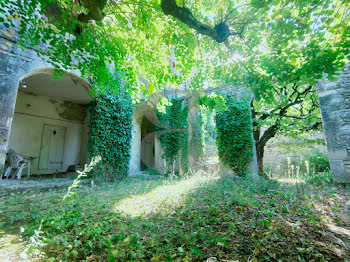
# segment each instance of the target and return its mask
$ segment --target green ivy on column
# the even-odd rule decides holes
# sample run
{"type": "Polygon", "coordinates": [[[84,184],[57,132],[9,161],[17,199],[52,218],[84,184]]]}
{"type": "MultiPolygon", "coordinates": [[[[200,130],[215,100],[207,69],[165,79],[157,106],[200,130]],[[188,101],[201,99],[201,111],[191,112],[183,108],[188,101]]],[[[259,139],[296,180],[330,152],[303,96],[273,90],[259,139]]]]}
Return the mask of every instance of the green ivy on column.
{"type": "Polygon", "coordinates": [[[228,95],[225,98],[227,109],[216,114],[215,119],[217,131],[217,136],[216,140],[217,144],[219,157],[223,164],[227,165],[229,167],[238,175],[245,175],[252,158],[252,154],[253,144],[251,132],[252,132],[252,126],[250,108],[248,99],[238,99],[235,97],[228,95]]]}
{"type": "Polygon", "coordinates": [[[91,114],[89,126],[89,152],[92,157],[99,155],[102,157],[102,161],[98,165],[93,171],[93,175],[102,178],[109,180],[115,180],[127,176],[129,166],[132,136],[132,125],[133,105],[129,94],[125,90],[120,89],[117,94],[109,92],[105,94],[95,97],[89,107],[90,112],[91,114]]]}
{"type": "Polygon", "coordinates": [[[157,112],[158,118],[162,126],[156,128],[159,134],[159,140],[164,152],[163,156],[166,161],[168,167],[172,168],[179,156],[180,157],[182,169],[186,172],[188,169],[188,143],[188,121],[187,123],[188,109],[185,104],[183,104],[187,102],[183,99],[178,99],[176,98],[171,100],[172,105],[166,106],[165,113],[157,112]]]}

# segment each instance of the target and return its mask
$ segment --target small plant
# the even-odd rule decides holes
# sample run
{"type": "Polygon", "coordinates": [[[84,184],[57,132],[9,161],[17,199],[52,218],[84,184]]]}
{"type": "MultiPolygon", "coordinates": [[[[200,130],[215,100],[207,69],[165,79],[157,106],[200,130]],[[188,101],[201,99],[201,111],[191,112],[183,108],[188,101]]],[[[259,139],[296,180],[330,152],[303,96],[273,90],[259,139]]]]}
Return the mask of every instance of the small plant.
{"type": "Polygon", "coordinates": [[[71,191],[75,188],[77,188],[80,182],[80,179],[87,176],[89,172],[91,172],[96,165],[101,161],[101,156],[97,156],[93,158],[92,159],[89,165],[86,165],[85,163],[85,167],[83,171],[77,171],[78,175],[76,179],[73,182],[71,186],[69,186],[68,190],[63,199],[64,200],[69,197],[76,197],[76,196],[75,192],[71,191]]]}
{"type": "Polygon", "coordinates": [[[327,155],[326,155],[321,152],[317,150],[314,150],[313,153],[306,157],[308,161],[309,162],[313,172],[315,173],[322,172],[326,172],[330,170],[330,164],[327,155]]]}

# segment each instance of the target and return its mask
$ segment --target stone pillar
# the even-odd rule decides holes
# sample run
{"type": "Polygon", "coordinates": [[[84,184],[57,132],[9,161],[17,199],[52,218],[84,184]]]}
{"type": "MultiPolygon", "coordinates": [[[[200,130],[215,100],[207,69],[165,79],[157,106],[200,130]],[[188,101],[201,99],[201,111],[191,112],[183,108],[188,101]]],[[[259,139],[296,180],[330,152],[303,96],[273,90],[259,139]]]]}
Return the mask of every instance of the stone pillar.
{"type": "Polygon", "coordinates": [[[331,82],[325,79],[320,82],[317,88],[324,131],[326,138],[329,159],[332,173],[335,181],[339,183],[350,183],[350,71],[348,65],[341,73],[337,81],[331,82]]]}
{"type": "Polygon", "coordinates": [[[8,63],[8,54],[0,51],[0,179],[1,179],[3,171],[6,155],[8,143],[11,127],[12,120],[14,112],[18,86],[18,79],[14,78],[12,73],[13,69],[8,63]]]}
{"type": "Polygon", "coordinates": [[[156,135],[155,137],[155,168],[160,174],[164,174],[167,172],[166,167],[166,162],[163,158],[164,151],[161,145],[158,137],[156,135]]]}
{"type": "Polygon", "coordinates": [[[140,172],[140,168],[141,146],[141,128],[138,122],[137,121],[134,112],[133,119],[132,139],[131,146],[131,156],[129,166],[129,174],[134,174],[140,172]]]}

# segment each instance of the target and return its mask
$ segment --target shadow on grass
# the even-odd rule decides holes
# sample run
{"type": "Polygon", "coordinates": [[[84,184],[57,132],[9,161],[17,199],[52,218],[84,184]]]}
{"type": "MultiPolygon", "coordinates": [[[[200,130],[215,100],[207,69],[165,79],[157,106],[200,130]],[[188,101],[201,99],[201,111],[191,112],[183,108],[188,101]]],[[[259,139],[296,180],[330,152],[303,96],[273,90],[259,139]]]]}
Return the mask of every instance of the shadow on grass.
{"type": "Polygon", "coordinates": [[[75,190],[77,194],[77,199],[72,199],[68,201],[62,202],[63,196],[67,193],[67,188],[55,188],[44,191],[38,191],[30,190],[14,193],[10,193],[0,198],[0,259],[11,257],[17,258],[22,248],[23,251],[23,243],[19,240],[21,227],[25,228],[24,236],[31,236],[38,228],[41,220],[51,219],[56,217],[58,220],[63,213],[73,209],[83,217],[92,217],[97,219],[101,216],[104,216],[111,213],[113,209],[113,203],[121,199],[146,193],[153,190],[164,183],[165,179],[146,179],[141,177],[139,178],[127,178],[119,183],[111,184],[105,184],[97,186],[83,186],[75,190]],[[16,254],[5,253],[5,251],[16,253],[16,254]],[[14,248],[7,248],[12,245],[14,248]]]}
{"type": "MultiPolygon", "coordinates": [[[[305,185],[303,189],[298,185],[282,185],[276,182],[261,181],[257,182],[247,179],[240,179],[229,176],[219,177],[194,177],[184,180],[179,180],[151,186],[142,193],[138,190],[132,195],[122,194],[119,198],[114,196],[121,188],[117,186],[114,190],[104,192],[100,190],[91,197],[98,198],[87,206],[83,199],[88,196],[89,192],[78,192],[79,197],[63,210],[59,210],[46,217],[43,226],[43,235],[46,246],[42,249],[47,256],[65,261],[78,261],[84,259],[88,261],[207,261],[210,257],[212,261],[253,260],[264,261],[344,261],[350,257],[348,247],[350,240],[347,234],[348,227],[338,219],[340,207],[349,195],[336,189],[326,190],[305,185]],[[332,224],[344,231],[332,231],[332,224]],[[340,201],[337,205],[332,206],[329,201],[340,201]],[[100,203],[106,203],[106,198],[109,205],[104,207],[100,203]]],[[[131,181],[129,188],[134,189],[142,185],[131,181]]]]}

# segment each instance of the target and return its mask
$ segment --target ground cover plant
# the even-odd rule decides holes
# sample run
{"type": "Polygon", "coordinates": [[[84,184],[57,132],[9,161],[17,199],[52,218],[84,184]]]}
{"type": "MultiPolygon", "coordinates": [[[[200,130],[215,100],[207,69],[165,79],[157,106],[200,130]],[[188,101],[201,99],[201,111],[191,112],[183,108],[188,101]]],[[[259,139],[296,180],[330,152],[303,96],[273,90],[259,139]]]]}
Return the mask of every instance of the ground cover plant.
{"type": "Polygon", "coordinates": [[[36,250],[42,252],[43,257],[38,257],[36,261],[345,261],[349,259],[350,230],[349,223],[349,208],[350,193],[348,189],[326,184],[309,182],[305,183],[282,183],[264,180],[256,181],[230,175],[202,174],[193,175],[187,178],[169,180],[164,178],[128,178],[117,184],[86,186],[76,189],[76,198],[61,202],[66,190],[53,190],[45,192],[14,194],[1,198],[1,246],[4,253],[0,256],[23,252],[24,246],[16,244],[19,226],[24,228],[21,238],[28,241],[31,251],[36,250]],[[5,245],[7,239],[13,241],[12,245],[5,245]],[[35,235],[34,230],[38,230],[41,223],[41,231],[35,235]]]}
{"type": "MultiPolygon", "coordinates": [[[[307,160],[324,167],[302,176],[288,176],[277,181],[266,180],[262,177],[253,178],[245,170],[250,164],[254,136],[259,174],[264,174],[263,160],[265,144],[278,134],[297,136],[306,131],[321,127],[315,84],[326,74],[331,81],[348,62],[350,37],[348,0],[307,0],[285,1],[252,0],[244,1],[221,0],[217,5],[213,1],[179,0],[123,0],[117,1],[95,0],[36,0],[31,1],[3,0],[0,4],[0,34],[6,41],[0,48],[1,52],[10,53],[19,47],[30,49],[56,69],[55,76],[59,77],[65,70],[78,70],[91,84],[90,94],[94,99],[90,124],[90,154],[102,158],[95,170],[96,176],[122,181],[95,185],[72,186],[73,194],[64,189],[6,194],[0,198],[0,260],[59,261],[304,261],[350,261],[350,188],[334,186],[327,164],[319,156],[307,160]],[[160,122],[170,130],[159,137],[168,165],[175,166],[177,155],[181,150],[182,169],[181,178],[154,176],[127,177],[132,133],[132,104],[151,103],[154,99],[157,110],[161,105],[167,114],[158,112],[160,122]],[[188,146],[191,142],[187,120],[187,102],[198,99],[200,107],[213,107],[216,121],[215,129],[210,121],[206,121],[207,142],[216,140],[218,154],[223,163],[240,176],[236,177],[230,172],[217,172],[218,168],[193,171],[188,165],[188,146]],[[224,99],[218,94],[221,87],[227,87],[228,91],[238,91],[238,85],[251,90],[255,100],[242,104],[227,98],[226,110],[220,113],[218,109],[224,99]],[[167,87],[184,95],[186,102],[182,104],[182,97],[172,101],[159,93],[167,87]],[[125,97],[109,96],[125,93],[125,97]]],[[[203,140],[198,131],[196,143],[201,144],[203,140]]],[[[203,116],[213,118],[207,111],[203,116]]],[[[205,164],[209,159],[200,159],[205,164]]]]}

